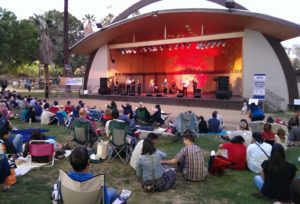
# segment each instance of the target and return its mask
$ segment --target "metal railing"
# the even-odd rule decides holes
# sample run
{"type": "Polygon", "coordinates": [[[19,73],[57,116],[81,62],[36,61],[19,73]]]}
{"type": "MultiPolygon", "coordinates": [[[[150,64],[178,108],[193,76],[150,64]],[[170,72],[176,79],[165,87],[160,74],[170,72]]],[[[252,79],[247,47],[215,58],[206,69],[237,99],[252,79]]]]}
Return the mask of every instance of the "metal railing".
{"type": "Polygon", "coordinates": [[[266,90],[265,101],[264,103],[271,112],[282,111],[281,104],[283,100],[284,102],[284,98],[282,98],[282,97],[267,89],[266,90]]]}

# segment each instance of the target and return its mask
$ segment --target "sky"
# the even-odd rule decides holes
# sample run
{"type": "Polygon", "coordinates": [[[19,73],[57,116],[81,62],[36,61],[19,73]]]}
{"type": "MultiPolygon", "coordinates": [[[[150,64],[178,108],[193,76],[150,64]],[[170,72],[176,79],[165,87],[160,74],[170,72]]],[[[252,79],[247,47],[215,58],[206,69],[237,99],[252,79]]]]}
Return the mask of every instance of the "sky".
{"type": "MultiPolygon", "coordinates": [[[[81,21],[85,14],[91,14],[95,16],[97,21],[99,21],[105,17],[108,13],[112,13],[116,16],[138,0],[69,0],[69,12],[81,21]]],[[[239,0],[234,1],[244,6],[250,11],[264,14],[276,17],[296,23],[300,25],[300,8],[297,0],[239,0]]],[[[18,19],[26,19],[34,14],[40,14],[46,11],[54,9],[62,12],[64,8],[64,0],[0,0],[0,7],[4,8],[15,13],[18,19]]],[[[141,13],[145,13],[158,10],[177,8],[224,8],[220,6],[204,0],[164,0],[148,6],[140,10],[141,13]]],[[[300,37],[283,42],[284,46],[290,47],[294,44],[300,44],[300,37]]]]}

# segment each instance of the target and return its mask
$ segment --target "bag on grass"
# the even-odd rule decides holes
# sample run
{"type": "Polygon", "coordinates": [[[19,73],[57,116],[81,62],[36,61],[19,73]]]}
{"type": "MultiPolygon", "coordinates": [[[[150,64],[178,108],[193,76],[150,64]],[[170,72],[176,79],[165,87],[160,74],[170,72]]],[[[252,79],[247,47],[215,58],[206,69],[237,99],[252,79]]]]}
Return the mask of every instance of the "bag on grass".
{"type": "Polygon", "coordinates": [[[106,141],[100,141],[102,142],[98,142],[97,147],[97,157],[102,159],[106,159],[108,151],[108,143],[110,142],[106,141]]]}
{"type": "Polygon", "coordinates": [[[226,158],[222,156],[211,156],[208,163],[208,171],[213,175],[223,175],[225,170],[234,163],[232,162],[226,158]]]}

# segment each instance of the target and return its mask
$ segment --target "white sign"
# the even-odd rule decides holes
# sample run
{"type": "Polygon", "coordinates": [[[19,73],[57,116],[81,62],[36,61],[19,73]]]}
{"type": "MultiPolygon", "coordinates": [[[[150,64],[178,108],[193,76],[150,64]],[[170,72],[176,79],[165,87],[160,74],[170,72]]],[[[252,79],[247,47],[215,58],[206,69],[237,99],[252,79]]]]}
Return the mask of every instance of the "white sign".
{"type": "Polygon", "coordinates": [[[300,105],[300,99],[294,99],[294,105],[300,105]]]}
{"type": "Polygon", "coordinates": [[[255,105],[258,105],[259,100],[258,99],[250,98],[248,103],[250,106],[253,102],[255,105]]]}
{"type": "Polygon", "coordinates": [[[255,99],[264,100],[265,98],[265,92],[266,78],[266,74],[254,74],[254,81],[253,94],[253,98],[255,99]]]}

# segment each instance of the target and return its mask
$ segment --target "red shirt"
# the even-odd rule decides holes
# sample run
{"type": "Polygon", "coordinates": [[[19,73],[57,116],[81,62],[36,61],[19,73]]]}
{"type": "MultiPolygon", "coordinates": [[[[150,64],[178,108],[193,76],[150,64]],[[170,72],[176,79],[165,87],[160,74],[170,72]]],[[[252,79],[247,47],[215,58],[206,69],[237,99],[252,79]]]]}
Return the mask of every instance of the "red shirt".
{"type": "Polygon", "coordinates": [[[242,144],[227,142],[222,145],[222,149],[225,150],[227,150],[227,159],[234,163],[234,164],[230,166],[231,169],[242,170],[246,169],[246,146],[242,144]]]}
{"type": "Polygon", "coordinates": [[[262,138],[265,140],[275,140],[275,134],[273,132],[269,131],[268,132],[264,131],[262,134],[262,138]]]}

